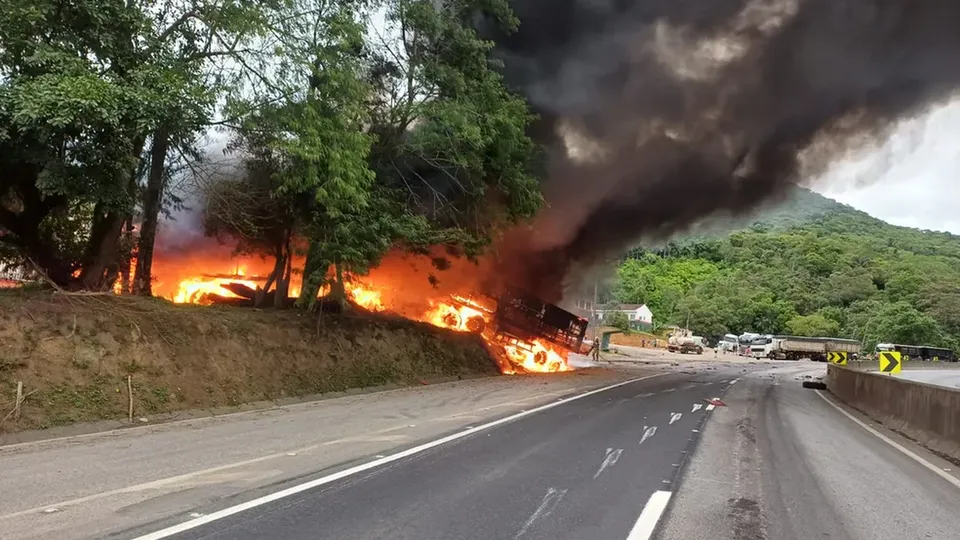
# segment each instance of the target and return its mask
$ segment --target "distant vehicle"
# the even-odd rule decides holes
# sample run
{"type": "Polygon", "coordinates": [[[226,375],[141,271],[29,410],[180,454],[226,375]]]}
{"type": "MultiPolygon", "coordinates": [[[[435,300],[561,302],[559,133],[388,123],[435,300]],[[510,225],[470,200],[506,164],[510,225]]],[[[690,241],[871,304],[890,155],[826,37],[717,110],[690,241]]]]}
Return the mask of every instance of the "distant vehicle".
{"type": "Polygon", "coordinates": [[[691,353],[702,354],[705,344],[704,338],[692,335],[691,331],[687,329],[681,329],[671,333],[668,337],[668,351],[673,352],[678,352],[682,354],[691,353]]]}
{"type": "Polygon", "coordinates": [[[738,337],[738,354],[741,356],[751,356],[750,350],[753,339],[760,336],[760,334],[747,332],[743,334],[738,337]]]}
{"type": "Polygon", "coordinates": [[[900,352],[904,360],[914,359],[918,360],[931,361],[935,359],[938,361],[947,361],[954,362],[958,360],[956,353],[950,349],[926,346],[906,345],[887,343],[880,343],[876,345],[876,352],[891,351],[900,352]]]}
{"type": "Polygon", "coordinates": [[[852,360],[859,354],[861,346],[860,342],[856,340],[828,337],[771,336],[770,343],[765,346],[765,358],[775,359],[798,360],[809,357],[812,361],[827,362],[827,352],[846,352],[852,360]]]}
{"type": "Polygon", "coordinates": [[[737,352],[739,345],[739,341],[737,336],[733,334],[725,334],[719,342],[717,347],[722,351],[727,352],[737,352]]]}
{"type": "Polygon", "coordinates": [[[756,358],[773,358],[776,356],[774,352],[776,346],[777,346],[772,335],[755,337],[751,342],[749,348],[750,351],[749,356],[756,358]]]}

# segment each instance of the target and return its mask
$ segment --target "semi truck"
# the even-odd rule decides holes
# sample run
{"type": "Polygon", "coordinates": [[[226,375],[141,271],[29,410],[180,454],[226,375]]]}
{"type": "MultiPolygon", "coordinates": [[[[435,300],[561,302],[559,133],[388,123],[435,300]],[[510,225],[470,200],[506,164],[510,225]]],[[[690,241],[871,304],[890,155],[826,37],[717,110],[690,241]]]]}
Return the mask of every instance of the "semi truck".
{"type": "Polygon", "coordinates": [[[827,353],[834,352],[846,352],[851,357],[855,357],[860,353],[861,343],[857,340],[829,337],[772,336],[761,336],[754,339],[750,347],[752,357],[759,358],[764,358],[784,360],[799,360],[803,358],[809,358],[814,361],[827,362],[827,353]]]}

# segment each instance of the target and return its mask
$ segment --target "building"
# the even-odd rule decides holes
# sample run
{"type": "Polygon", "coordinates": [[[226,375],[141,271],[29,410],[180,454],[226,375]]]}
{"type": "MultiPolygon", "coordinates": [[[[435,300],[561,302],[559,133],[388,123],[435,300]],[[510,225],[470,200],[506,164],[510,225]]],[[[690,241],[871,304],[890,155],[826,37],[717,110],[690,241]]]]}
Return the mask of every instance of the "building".
{"type": "MultiPolygon", "coordinates": [[[[650,330],[653,325],[653,315],[650,309],[644,304],[611,304],[606,305],[598,305],[596,312],[601,321],[610,313],[621,312],[625,314],[630,322],[631,327],[639,329],[650,330]]],[[[577,303],[577,313],[585,317],[590,317],[592,308],[589,302],[583,301],[577,303]]]]}
{"type": "Polygon", "coordinates": [[[604,314],[610,311],[620,311],[626,314],[632,326],[648,328],[652,327],[653,323],[653,315],[651,310],[644,304],[622,304],[614,306],[612,310],[605,310],[604,314]]]}

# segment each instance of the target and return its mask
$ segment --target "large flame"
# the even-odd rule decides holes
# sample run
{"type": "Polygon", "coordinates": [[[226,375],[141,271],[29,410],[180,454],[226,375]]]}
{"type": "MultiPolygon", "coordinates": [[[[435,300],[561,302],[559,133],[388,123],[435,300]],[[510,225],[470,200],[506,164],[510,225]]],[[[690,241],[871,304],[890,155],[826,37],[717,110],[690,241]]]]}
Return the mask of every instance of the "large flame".
{"type": "MultiPolygon", "coordinates": [[[[505,340],[495,332],[496,303],[492,300],[466,292],[480,289],[474,279],[477,273],[475,268],[449,269],[442,273],[437,272],[432,258],[395,253],[387,257],[380,266],[361,279],[347,276],[344,284],[346,296],[356,305],[373,312],[389,312],[451,330],[479,335],[499,362],[504,373],[531,372],[560,372],[573,370],[567,362],[565,351],[540,341],[505,340]],[[430,279],[436,274],[442,274],[442,279],[430,279]]],[[[174,256],[155,255],[153,293],[177,303],[210,304],[220,299],[243,299],[225,286],[242,286],[254,291],[265,286],[273,267],[273,261],[256,257],[239,257],[223,246],[216,245],[174,256]]],[[[288,293],[291,297],[299,296],[302,276],[295,272],[291,277],[288,293]]],[[[330,285],[324,285],[318,295],[324,297],[330,293],[330,285]]],[[[293,268],[303,268],[301,259],[293,261],[293,268]]]]}

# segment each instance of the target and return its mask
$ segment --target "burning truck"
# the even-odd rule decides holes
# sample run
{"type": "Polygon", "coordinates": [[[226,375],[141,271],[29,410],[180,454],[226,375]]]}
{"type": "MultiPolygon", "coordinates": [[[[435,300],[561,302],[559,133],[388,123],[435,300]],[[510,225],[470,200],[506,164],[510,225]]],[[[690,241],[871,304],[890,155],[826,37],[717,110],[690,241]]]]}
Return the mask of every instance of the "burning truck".
{"type": "Polygon", "coordinates": [[[571,352],[580,352],[589,321],[555,305],[548,303],[528,293],[515,289],[509,289],[494,302],[491,298],[485,304],[466,297],[454,295],[429,319],[440,326],[481,335],[493,353],[501,363],[501,367],[505,373],[528,372],[557,372],[570,370],[566,357],[571,352]]]}

